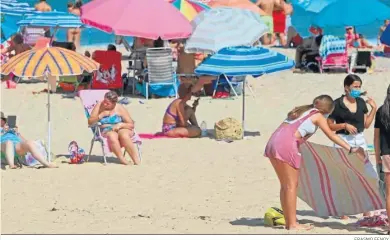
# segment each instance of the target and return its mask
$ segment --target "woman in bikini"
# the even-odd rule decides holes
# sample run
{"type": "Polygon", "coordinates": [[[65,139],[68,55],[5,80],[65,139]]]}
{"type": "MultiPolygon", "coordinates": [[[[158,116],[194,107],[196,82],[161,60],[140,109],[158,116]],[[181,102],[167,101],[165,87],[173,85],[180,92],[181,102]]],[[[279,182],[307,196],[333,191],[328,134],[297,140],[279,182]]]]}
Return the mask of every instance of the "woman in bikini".
{"type": "MultiPolygon", "coordinates": [[[[76,49],[80,49],[81,29],[79,28],[69,28],[67,32],[67,40],[68,42],[72,42],[75,44],[76,48],[76,49]]],[[[72,8],[70,4],[68,6],[68,11],[72,14],[79,16],[81,15],[81,8],[82,4],[81,0],[77,0],[72,8]]]]}
{"type": "Polygon", "coordinates": [[[188,106],[187,103],[191,98],[192,95],[191,90],[191,84],[186,83],[182,83],[179,88],[178,92],[179,96],[179,99],[175,99],[167,108],[164,115],[163,120],[162,132],[167,136],[172,137],[199,137],[201,134],[201,130],[199,127],[195,114],[197,105],[198,105],[198,100],[195,101],[192,107],[188,106]]]}
{"type": "Polygon", "coordinates": [[[17,128],[13,129],[10,129],[7,124],[7,120],[2,111],[1,113],[1,135],[0,139],[1,147],[1,152],[4,153],[5,157],[10,169],[16,169],[15,162],[15,155],[23,156],[30,152],[33,157],[45,167],[50,168],[56,168],[57,166],[51,163],[47,162],[36,147],[34,142],[25,139],[17,130],[17,128]]]}
{"type": "Polygon", "coordinates": [[[298,107],[289,112],[287,118],[278,128],[273,134],[268,142],[265,151],[265,157],[269,158],[272,165],[275,170],[281,185],[280,192],[280,199],[286,223],[286,229],[290,230],[295,229],[301,229],[308,230],[313,227],[298,224],[296,217],[297,187],[298,187],[299,170],[302,159],[299,150],[299,145],[313,135],[319,127],[329,139],[351,153],[358,153],[363,157],[365,151],[361,148],[356,148],[352,147],[333,132],[329,127],[326,119],[333,110],[334,106],[333,99],[327,95],[322,95],[315,98],[312,104],[298,107]]]}
{"type": "Polygon", "coordinates": [[[129,162],[124,157],[121,151],[121,147],[124,147],[126,151],[130,156],[134,164],[138,165],[140,162],[136,147],[132,140],[132,136],[134,136],[134,122],[125,108],[121,104],[117,104],[118,100],[118,93],[111,91],[106,93],[103,101],[97,103],[91,113],[88,123],[90,126],[99,123],[102,134],[102,136],[107,137],[109,146],[112,151],[123,165],[129,165],[129,162]]]}

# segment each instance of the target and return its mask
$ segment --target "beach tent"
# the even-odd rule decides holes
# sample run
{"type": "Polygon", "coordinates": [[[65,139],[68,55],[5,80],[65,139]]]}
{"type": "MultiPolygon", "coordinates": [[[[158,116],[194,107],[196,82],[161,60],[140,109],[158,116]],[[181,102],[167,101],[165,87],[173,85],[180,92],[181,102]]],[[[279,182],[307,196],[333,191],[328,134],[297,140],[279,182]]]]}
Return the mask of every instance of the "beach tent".
{"type": "MultiPolygon", "coordinates": [[[[232,47],[224,48],[206,59],[195,69],[195,74],[200,75],[223,76],[227,79],[229,77],[250,75],[254,77],[290,69],[294,66],[294,62],[287,57],[277,52],[261,47],[240,46],[238,47],[232,47]]],[[[243,100],[242,121],[243,129],[245,132],[245,81],[244,79],[243,90],[243,100]]]]}

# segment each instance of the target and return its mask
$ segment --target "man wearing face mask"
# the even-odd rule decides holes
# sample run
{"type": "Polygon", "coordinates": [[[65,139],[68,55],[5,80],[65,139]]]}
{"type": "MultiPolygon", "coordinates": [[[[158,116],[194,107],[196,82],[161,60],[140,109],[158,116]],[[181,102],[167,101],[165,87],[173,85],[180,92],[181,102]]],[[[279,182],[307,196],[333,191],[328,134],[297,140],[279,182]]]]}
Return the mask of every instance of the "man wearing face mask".
{"type": "Polygon", "coordinates": [[[319,48],[323,37],[321,28],[314,26],[312,26],[309,31],[311,32],[313,36],[303,39],[302,44],[301,44],[296,48],[295,61],[295,67],[294,72],[301,72],[303,71],[303,67],[302,63],[304,55],[309,56],[314,56],[314,58],[319,55],[319,48]]]}
{"type": "MultiPolygon", "coordinates": [[[[327,120],[330,128],[349,144],[354,147],[360,147],[367,151],[367,144],[363,133],[365,129],[369,128],[374,120],[377,108],[375,101],[369,97],[367,101],[360,97],[367,94],[367,92],[361,92],[362,81],[358,75],[350,74],[344,79],[344,87],[345,95],[343,95],[339,98],[335,100],[335,108],[334,110],[327,120]],[[367,107],[367,103],[371,108],[370,113],[367,107]]],[[[365,164],[366,172],[373,176],[378,177],[371,163],[367,160],[365,164]]],[[[364,214],[365,216],[369,216],[369,212],[364,214]]],[[[339,147],[336,144],[335,147],[339,147]]],[[[343,218],[348,218],[344,216],[343,218]]]]}

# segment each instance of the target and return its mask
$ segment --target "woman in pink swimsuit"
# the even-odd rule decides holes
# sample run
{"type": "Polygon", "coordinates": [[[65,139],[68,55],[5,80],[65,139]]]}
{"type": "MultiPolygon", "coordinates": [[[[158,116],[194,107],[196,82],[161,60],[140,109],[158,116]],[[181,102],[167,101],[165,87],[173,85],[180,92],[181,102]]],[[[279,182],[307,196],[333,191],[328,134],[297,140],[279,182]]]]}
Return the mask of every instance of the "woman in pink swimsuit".
{"type": "Polygon", "coordinates": [[[280,195],[281,205],[283,210],[286,223],[286,229],[311,229],[313,226],[306,226],[298,224],[296,218],[296,207],[299,170],[302,159],[299,150],[300,144],[305,141],[316,132],[318,126],[325,133],[328,138],[351,153],[358,153],[364,156],[364,151],[360,148],[353,148],[333,132],[329,127],[326,119],[333,110],[334,106],[333,99],[327,95],[322,95],[317,97],[313,100],[313,104],[297,107],[290,111],[287,118],[272,135],[265,149],[265,156],[270,159],[271,163],[275,170],[281,184],[280,195]]]}

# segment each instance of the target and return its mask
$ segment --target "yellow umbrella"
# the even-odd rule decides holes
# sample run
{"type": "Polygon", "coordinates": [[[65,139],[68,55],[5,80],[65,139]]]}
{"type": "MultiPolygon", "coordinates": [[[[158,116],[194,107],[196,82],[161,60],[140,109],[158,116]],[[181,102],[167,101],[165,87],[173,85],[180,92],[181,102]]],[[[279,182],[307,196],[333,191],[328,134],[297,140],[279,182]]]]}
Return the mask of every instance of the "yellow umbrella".
{"type": "Polygon", "coordinates": [[[52,47],[47,47],[34,49],[22,53],[10,59],[7,63],[2,66],[1,73],[7,75],[12,72],[15,75],[21,77],[63,76],[80,75],[85,71],[90,72],[97,70],[99,66],[98,63],[76,52],[65,49],[66,48],[52,47]]]}
{"type": "Polygon", "coordinates": [[[51,133],[50,110],[50,84],[48,80],[50,76],[64,76],[81,75],[84,71],[88,72],[92,72],[98,69],[99,65],[98,63],[78,53],[63,48],[46,46],[46,47],[33,49],[19,54],[12,58],[5,64],[1,68],[1,74],[7,75],[11,73],[20,77],[44,77],[48,82],[48,160],[51,161],[51,133]]]}

